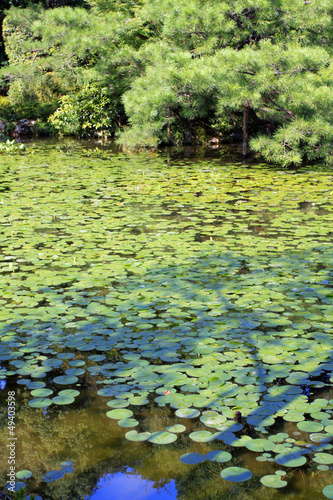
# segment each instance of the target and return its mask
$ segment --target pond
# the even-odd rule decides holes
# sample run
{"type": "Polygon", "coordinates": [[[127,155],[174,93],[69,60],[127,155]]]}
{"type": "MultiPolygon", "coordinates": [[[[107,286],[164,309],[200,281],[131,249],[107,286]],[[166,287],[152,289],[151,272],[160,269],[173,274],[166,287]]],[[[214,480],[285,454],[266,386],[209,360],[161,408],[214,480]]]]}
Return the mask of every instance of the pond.
{"type": "Polygon", "coordinates": [[[25,488],[23,498],[75,500],[179,499],[183,500],[266,499],[333,498],[333,326],[333,172],[318,166],[289,171],[262,164],[246,166],[221,157],[178,157],[165,153],[129,155],[105,148],[101,151],[84,142],[66,141],[60,143],[38,142],[33,154],[0,158],[1,249],[0,438],[3,452],[0,458],[1,488],[13,500],[15,489],[25,488]]]}

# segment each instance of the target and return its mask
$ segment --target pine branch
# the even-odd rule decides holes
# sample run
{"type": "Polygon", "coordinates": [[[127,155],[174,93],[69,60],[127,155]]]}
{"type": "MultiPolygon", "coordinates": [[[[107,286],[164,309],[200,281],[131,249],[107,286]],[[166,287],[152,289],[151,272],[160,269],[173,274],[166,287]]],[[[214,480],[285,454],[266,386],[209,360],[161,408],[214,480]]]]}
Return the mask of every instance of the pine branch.
{"type": "Polygon", "coordinates": [[[256,75],[256,72],[252,71],[238,71],[238,73],[251,75],[252,76],[256,75]]]}
{"type": "Polygon", "coordinates": [[[291,118],[295,119],[296,118],[294,114],[289,110],[287,110],[279,105],[270,98],[271,97],[266,96],[266,100],[267,100],[273,104],[275,106],[275,110],[279,111],[283,111],[285,113],[291,118]]]}

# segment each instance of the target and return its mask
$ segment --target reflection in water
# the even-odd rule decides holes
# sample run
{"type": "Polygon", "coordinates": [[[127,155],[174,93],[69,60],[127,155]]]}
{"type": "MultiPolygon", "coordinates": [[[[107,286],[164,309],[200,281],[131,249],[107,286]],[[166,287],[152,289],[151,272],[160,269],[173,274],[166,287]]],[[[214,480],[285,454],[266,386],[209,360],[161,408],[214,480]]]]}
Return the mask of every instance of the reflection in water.
{"type": "Polygon", "coordinates": [[[85,500],[126,500],[131,498],[137,500],[145,499],[146,500],[169,500],[177,498],[177,491],[174,480],[167,484],[161,488],[156,489],[154,482],[147,480],[143,480],[141,476],[136,474],[132,469],[127,469],[126,472],[118,472],[114,474],[107,474],[102,476],[98,482],[96,490],[91,496],[85,498],[85,500]]]}

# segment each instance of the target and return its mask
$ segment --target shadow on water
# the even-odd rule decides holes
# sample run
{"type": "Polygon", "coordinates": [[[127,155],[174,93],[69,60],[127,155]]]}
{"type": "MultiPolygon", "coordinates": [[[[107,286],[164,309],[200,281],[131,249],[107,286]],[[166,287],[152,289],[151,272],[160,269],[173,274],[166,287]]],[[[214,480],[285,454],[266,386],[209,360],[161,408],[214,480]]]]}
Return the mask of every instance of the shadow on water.
{"type": "MultiPolygon", "coordinates": [[[[113,283],[111,290],[118,291],[148,289],[152,298],[138,300],[132,311],[156,310],[158,321],[175,323],[172,328],[162,327],[151,330],[136,328],[143,320],[138,316],[130,318],[135,325],[127,326],[127,311],[122,311],[123,326],[117,328],[105,327],[105,323],[112,323],[112,317],[96,315],[90,320],[79,320],[79,328],[51,323],[35,322],[30,328],[21,323],[7,324],[2,331],[2,337],[13,331],[21,331],[20,338],[9,343],[18,360],[23,354],[38,357],[38,351],[49,357],[60,349],[76,352],[80,357],[84,356],[88,344],[88,354],[115,351],[119,356],[120,365],[129,363],[121,357],[126,353],[141,353],[141,359],[150,360],[157,378],[161,367],[175,367],[176,374],[181,374],[192,368],[185,384],[173,386],[186,397],[191,382],[199,394],[210,388],[211,393],[204,403],[199,402],[199,409],[228,411],[230,426],[218,434],[218,443],[228,446],[245,434],[254,438],[263,437],[268,430],[281,428],[282,416],[294,401],[301,398],[300,405],[304,404],[304,399],[314,401],[326,387],[330,386],[328,380],[333,367],[331,329],[330,325],[316,320],[305,320],[290,308],[284,310],[288,315],[271,315],[270,306],[274,306],[277,295],[281,294],[281,284],[271,283],[271,295],[245,311],[234,303],[241,299],[250,304],[256,275],[261,277],[266,273],[273,279],[269,268],[252,267],[250,257],[245,261],[235,254],[219,254],[211,244],[204,252],[195,254],[195,261],[180,267],[176,264],[166,267],[150,268],[144,278],[131,274],[113,283]],[[177,304],[185,302],[183,314],[178,318],[167,312],[175,299],[177,304]],[[250,388],[252,392],[244,391],[246,395],[257,394],[251,406],[246,398],[236,398],[240,388],[250,388]],[[232,414],[237,410],[241,411],[245,432],[237,422],[232,423],[232,414]],[[207,364],[211,373],[197,378],[194,372],[207,364]],[[221,298],[211,305],[203,304],[203,299],[213,295],[221,298]],[[309,347],[315,350],[303,359],[301,353],[307,353],[309,347]],[[222,374],[218,369],[223,367],[224,383],[217,380],[222,374]],[[33,329],[38,326],[38,336],[34,337],[33,329]],[[231,280],[237,290],[237,295],[230,285],[231,280]],[[284,356],[289,343],[290,355],[284,356]],[[211,378],[211,382],[205,383],[204,378],[211,378]],[[189,362],[195,360],[191,368],[189,362]]],[[[300,298],[315,299],[320,306],[329,302],[328,295],[332,285],[329,268],[321,275],[322,289],[307,286],[302,275],[290,277],[302,263],[302,254],[296,251],[282,256],[270,256],[270,263],[278,257],[280,267],[289,278],[283,290],[283,302],[299,304],[300,298]]],[[[35,292],[56,305],[57,301],[61,305],[68,291],[78,293],[83,291],[72,283],[68,287],[61,285],[60,291],[43,288],[35,292]]],[[[81,386],[86,387],[82,397],[85,407],[96,386],[86,374],[79,377],[81,386]]],[[[113,457],[113,470],[117,470],[115,462],[119,461],[133,467],[133,451],[128,449],[127,454],[121,452],[117,460],[113,457]]],[[[103,304],[107,290],[90,290],[91,303],[103,304]]],[[[188,498],[188,484],[176,477],[175,483],[179,493],[177,498],[188,498]]],[[[163,371],[159,381],[150,385],[155,387],[173,385],[163,371]]],[[[304,447],[292,453],[294,458],[306,455],[313,450],[304,447]]],[[[141,385],[128,376],[125,380],[134,389],[141,385]]],[[[42,315],[47,304],[43,304],[34,310],[42,315]]],[[[117,383],[110,380],[106,387],[124,382],[118,378],[117,383]]],[[[61,491],[62,498],[85,498],[81,496],[67,496],[61,491]]],[[[328,419],[333,408],[332,401],[328,405],[328,419]]],[[[330,435],[322,436],[323,443],[331,440],[330,435]]],[[[146,461],[139,453],[135,461],[146,461]]],[[[141,388],[146,386],[142,377],[141,388]]],[[[147,375],[146,383],[152,378],[147,375]]],[[[177,449],[177,440],[173,447],[177,449]]]]}

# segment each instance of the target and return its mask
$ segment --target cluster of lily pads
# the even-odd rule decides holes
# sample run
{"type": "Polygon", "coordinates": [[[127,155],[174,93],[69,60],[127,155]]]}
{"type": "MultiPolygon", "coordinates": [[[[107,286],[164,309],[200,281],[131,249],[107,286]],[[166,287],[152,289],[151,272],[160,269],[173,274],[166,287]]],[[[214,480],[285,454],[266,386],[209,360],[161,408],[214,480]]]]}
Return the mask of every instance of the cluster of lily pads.
{"type": "Polygon", "coordinates": [[[3,154],[13,154],[21,153],[26,151],[26,148],[25,144],[19,143],[15,140],[11,140],[9,139],[5,140],[1,140],[1,133],[0,136],[0,155],[3,154]]]}
{"type": "MultiPolygon", "coordinates": [[[[69,460],[66,460],[60,463],[60,470],[55,470],[49,471],[45,473],[41,480],[46,483],[52,482],[61,479],[65,474],[69,474],[74,471],[73,462],[69,460]]],[[[17,479],[14,486],[9,485],[8,483],[7,488],[12,487],[16,493],[21,490],[25,491],[27,487],[27,483],[23,481],[30,480],[33,476],[32,471],[28,470],[20,470],[15,473],[17,479]]],[[[38,493],[33,493],[24,497],[24,500],[42,500],[42,497],[38,493]]]]}
{"type": "MultiPolygon", "coordinates": [[[[212,450],[205,455],[189,452],[179,458],[184,464],[231,461],[233,449],[244,448],[258,455],[256,460],[274,462],[280,468],[260,480],[265,487],[281,488],[286,485],[284,468],[303,467],[311,458],[323,472],[333,463],[332,445],[333,435],[333,401],[328,394],[333,381],[332,322],[333,287],[332,262],[333,185],[331,172],[280,172],[261,166],[251,168],[225,165],[218,161],[169,162],[153,157],[129,158],[117,155],[108,160],[64,154],[51,149],[39,157],[9,160],[3,168],[2,192],[0,285],[3,292],[0,299],[3,321],[0,348],[0,380],[13,380],[31,392],[30,408],[43,408],[73,404],[87,384],[94,383],[102,405],[108,397],[106,415],[125,429],[125,439],[165,445],[176,441],[178,435],[188,430],[177,420],[173,426],[153,432],[141,428],[140,411],[146,406],[167,406],[178,419],[196,419],[199,429],[187,434],[191,442],[218,441],[225,449],[212,450]],[[291,424],[295,437],[284,431],[291,424]],[[242,418],[235,422],[235,411],[241,412],[242,418]]],[[[228,466],[221,470],[222,479],[240,483],[253,477],[247,468],[228,466]]],[[[329,499],[331,488],[323,491],[329,499]]]]}

